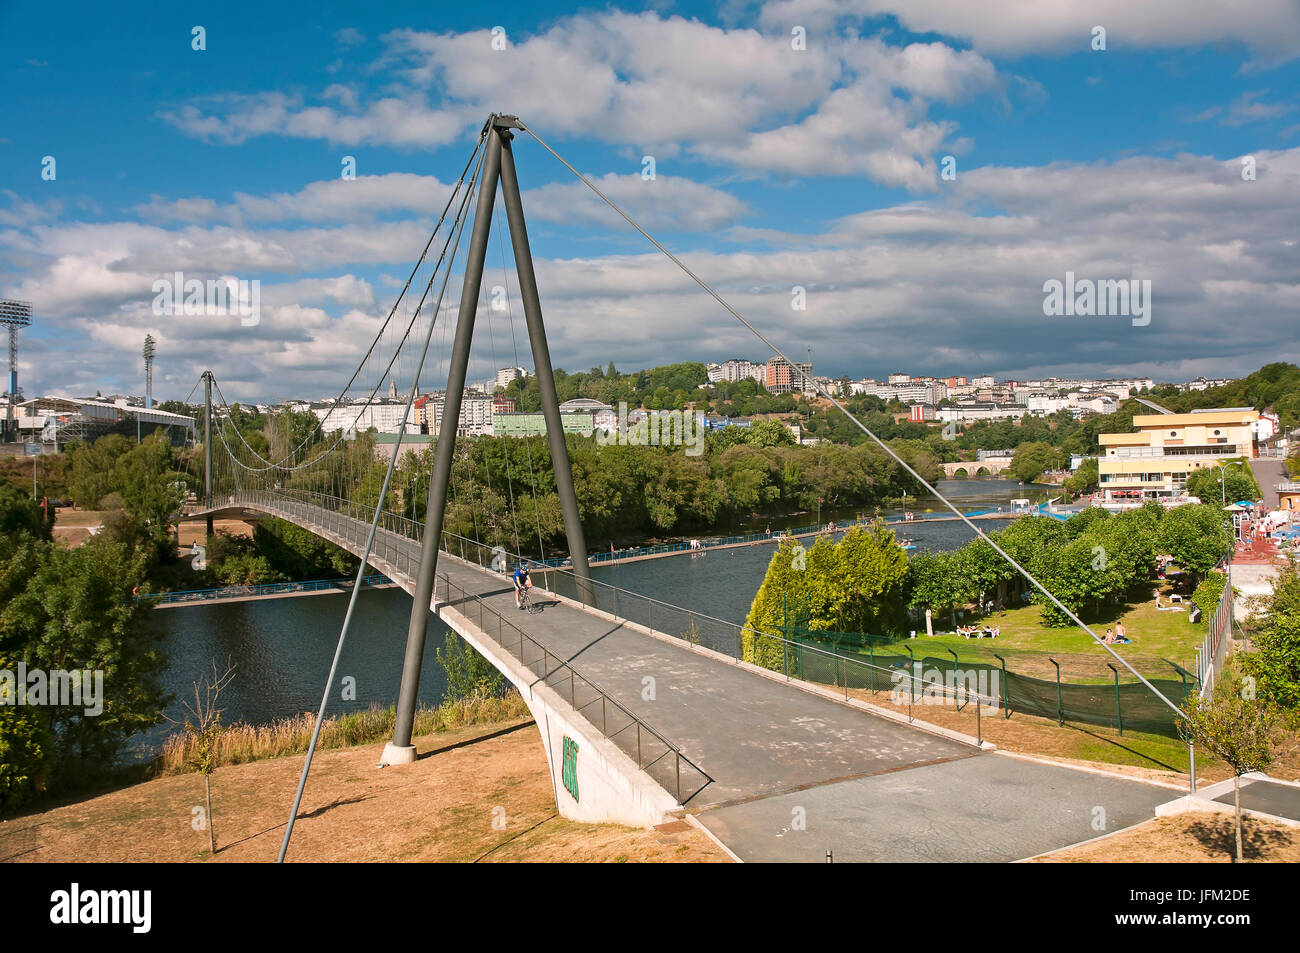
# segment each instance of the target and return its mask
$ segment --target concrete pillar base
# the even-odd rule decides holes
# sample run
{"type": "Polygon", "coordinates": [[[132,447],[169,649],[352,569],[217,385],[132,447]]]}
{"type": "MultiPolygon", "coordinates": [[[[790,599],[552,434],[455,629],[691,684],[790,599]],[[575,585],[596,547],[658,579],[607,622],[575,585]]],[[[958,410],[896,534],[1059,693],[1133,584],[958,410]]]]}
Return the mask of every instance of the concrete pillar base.
{"type": "Polygon", "coordinates": [[[397,746],[390,742],[385,747],[380,760],[380,766],[407,764],[415,762],[417,758],[416,746],[397,746]]]}

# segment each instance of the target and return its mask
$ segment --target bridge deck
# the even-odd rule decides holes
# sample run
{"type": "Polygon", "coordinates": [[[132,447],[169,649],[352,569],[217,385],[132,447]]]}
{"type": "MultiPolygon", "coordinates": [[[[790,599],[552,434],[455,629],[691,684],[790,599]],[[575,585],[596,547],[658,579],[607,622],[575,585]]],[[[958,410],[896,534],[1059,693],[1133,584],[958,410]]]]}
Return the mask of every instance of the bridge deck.
{"type": "MultiPolygon", "coordinates": [[[[677,745],[683,755],[714,779],[686,804],[739,855],[765,859],[821,859],[825,848],[838,846],[863,859],[917,859],[917,852],[887,835],[892,828],[880,817],[899,816],[898,833],[915,828],[953,842],[943,850],[944,859],[1007,859],[1084,840],[1098,833],[1087,825],[1093,805],[1104,804],[1114,819],[1130,823],[1152,816],[1154,805],[1171,797],[1166,789],[1108,779],[1100,785],[1098,776],[982,752],[966,744],[859,710],[642,631],[638,626],[609,619],[564,600],[545,598],[539,615],[517,611],[508,579],[445,553],[440,556],[438,572],[503,615],[677,745]],[[1000,853],[988,847],[990,820],[1012,821],[1032,817],[1036,837],[1012,839],[1000,853]],[[791,820],[791,800],[819,808],[817,840],[784,837],[791,820]],[[983,819],[984,838],[971,838],[969,829],[983,819]],[[968,781],[981,792],[977,797],[964,792],[968,781]],[[984,809],[991,797],[997,810],[984,809]]],[[[287,502],[258,507],[314,530],[324,529],[345,538],[354,552],[361,552],[369,525],[307,504],[287,502]]],[[[375,548],[397,566],[393,579],[410,593],[414,583],[402,568],[418,564],[418,542],[383,530],[375,548]]],[[[452,592],[452,604],[475,601],[452,592]]]]}

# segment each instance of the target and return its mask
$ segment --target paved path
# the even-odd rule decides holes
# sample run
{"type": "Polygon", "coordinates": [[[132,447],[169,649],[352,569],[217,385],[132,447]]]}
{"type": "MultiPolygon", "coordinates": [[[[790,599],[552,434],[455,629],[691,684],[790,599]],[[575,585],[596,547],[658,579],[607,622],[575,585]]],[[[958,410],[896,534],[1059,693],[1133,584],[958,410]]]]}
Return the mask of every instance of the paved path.
{"type": "MultiPolygon", "coordinates": [[[[1105,809],[1108,831],[1154,816],[1154,805],[1171,797],[1168,789],[1003,756],[870,713],[649,634],[626,622],[612,621],[560,600],[547,600],[540,615],[517,612],[508,579],[444,553],[437,569],[456,585],[474,593],[665,736],[714,780],[685,805],[740,858],[758,860],[822,860],[828,848],[840,859],[943,860],[1012,860],[1071,844],[1101,833],[1090,826],[1095,807],[1105,809]],[[809,828],[796,836],[789,828],[795,807],[805,807],[809,828]]],[[[309,528],[330,524],[359,552],[368,525],[302,504],[277,513],[309,528]]],[[[402,568],[419,562],[416,542],[385,532],[378,543],[395,569],[386,574],[409,592],[414,586],[402,568]]],[[[458,600],[468,613],[478,613],[472,599],[458,600]]],[[[490,639],[495,629],[489,613],[483,628],[490,639]]]]}
{"type": "MultiPolygon", "coordinates": [[[[1256,811],[1300,822],[1300,787],[1269,780],[1245,779],[1240,789],[1240,802],[1243,809],[1256,811]]],[[[1229,805],[1234,804],[1234,795],[1231,790],[1214,799],[1218,802],[1229,805]]]]}
{"type": "Polygon", "coordinates": [[[829,849],[835,861],[943,862],[1004,862],[1027,858],[1142,822],[1154,816],[1154,807],[1174,796],[1169,789],[991,753],[969,759],[933,764],[830,784],[705,813],[699,819],[744,861],[825,861],[829,849]],[[794,826],[799,817],[804,829],[794,826]]]}
{"type": "Polygon", "coordinates": [[[1277,484],[1289,480],[1283,460],[1273,458],[1252,458],[1249,462],[1254,476],[1260,488],[1263,502],[1269,511],[1275,510],[1279,507],[1280,495],[1276,488],[1277,484]]]}

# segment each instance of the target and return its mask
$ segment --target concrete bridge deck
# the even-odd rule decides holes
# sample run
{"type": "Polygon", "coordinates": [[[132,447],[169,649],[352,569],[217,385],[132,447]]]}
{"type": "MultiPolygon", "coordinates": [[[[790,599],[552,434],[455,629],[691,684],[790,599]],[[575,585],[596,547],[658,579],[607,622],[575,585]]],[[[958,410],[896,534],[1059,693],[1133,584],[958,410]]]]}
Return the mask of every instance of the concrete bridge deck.
{"type": "MultiPolygon", "coordinates": [[[[885,718],[672,637],[676,635],[553,595],[544,595],[541,614],[518,612],[508,580],[477,565],[443,552],[432,610],[482,651],[534,702],[557,784],[557,803],[567,816],[582,816],[558,782],[559,744],[549,720],[563,720],[607,766],[632,755],[635,735],[626,721],[612,742],[602,734],[595,693],[583,687],[584,678],[676,746],[688,763],[682,769],[669,754],[639,772],[620,762],[623,772],[634,775],[629,795],[652,811],[672,811],[674,770],[683,770],[683,807],[741,859],[821,861],[833,849],[837,860],[1012,860],[1071,844],[1153,817],[1155,805],[1171,797],[1167,788],[1005,756],[950,737],[885,718]],[[1092,826],[1099,806],[1108,820],[1102,830],[1092,826]],[[806,830],[791,822],[803,811],[806,830]]],[[[289,520],[360,554],[369,524],[308,504],[263,497],[238,500],[239,505],[289,520]]],[[[380,531],[370,563],[411,593],[420,544],[396,533],[380,531]]],[[[641,744],[658,744],[643,731],[641,744]]]]}

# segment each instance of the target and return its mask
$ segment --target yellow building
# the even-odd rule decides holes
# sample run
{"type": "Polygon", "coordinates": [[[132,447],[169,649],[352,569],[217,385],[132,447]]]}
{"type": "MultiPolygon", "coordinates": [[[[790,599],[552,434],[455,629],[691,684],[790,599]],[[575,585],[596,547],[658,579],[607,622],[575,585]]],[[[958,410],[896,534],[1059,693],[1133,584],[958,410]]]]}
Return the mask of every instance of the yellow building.
{"type": "Polygon", "coordinates": [[[1184,414],[1160,414],[1135,416],[1135,433],[1098,435],[1102,453],[1099,460],[1099,483],[1106,502],[1119,503],[1149,499],[1173,499],[1183,496],[1188,474],[1203,467],[1216,466],[1221,459],[1255,456],[1252,426],[1260,415],[1252,408],[1204,409],[1184,414]]]}

